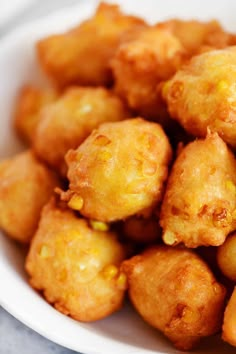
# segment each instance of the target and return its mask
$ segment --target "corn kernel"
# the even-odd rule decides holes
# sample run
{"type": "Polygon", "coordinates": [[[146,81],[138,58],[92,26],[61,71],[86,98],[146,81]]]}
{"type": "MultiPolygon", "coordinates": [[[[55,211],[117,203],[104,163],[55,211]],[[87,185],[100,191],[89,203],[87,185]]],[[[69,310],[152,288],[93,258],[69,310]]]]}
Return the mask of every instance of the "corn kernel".
{"type": "Polygon", "coordinates": [[[176,241],[176,239],[174,233],[167,231],[168,232],[164,233],[163,238],[164,243],[168,245],[173,245],[176,241]]]}
{"type": "Polygon", "coordinates": [[[90,224],[93,229],[97,231],[108,231],[109,229],[109,225],[103,222],[98,221],[94,220],[90,220],[90,224]]]}
{"type": "Polygon", "coordinates": [[[221,92],[226,90],[228,87],[228,83],[224,80],[220,80],[217,85],[217,91],[221,92]]]}
{"type": "Polygon", "coordinates": [[[109,161],[107,160],[111,159],[112,155],[110,152],[106,151],[102,151],[99,155],[99,158],[104,161],[109,161]]]}
{"type": "Polygon", "coordinates": [[[127,278],[126,274],[122,273],[120,273],[120,275],[118,277],[116,282],[118,287],[122,289],[125,289],[127,286],[127,278]]]}
{"type": "Polygon", "coordinates": [[[51,254],[50,249],[47,247],[49,246],[43,245],[40,250],[40,257],[45,258],[49,258],[51,254]]]}
{"type": "Polygon", "coordinates": [[[118,268],[114,265],[111,264],[111,265],[106,266],[103,270],[102,272],[105,278],[110,280],[114,278],[118,273],[118,268]]]}
{"type": "Polygon", "coordinates": [[[82,209],[84,201],[83,203],[83,201],[82,197],[79,196],[74,194],[71,198],[68,203],[68,205],[71,209],[78,210],[78,211],[82,209]]]}
{"type": "Polygon", "coordinates": [[[183,318],[184,322],[189,323],[197,322],[199,320],[199,316],[200,317],[198,312],[196,311],[194,311],[187,307],[187,308],[184,309],[183,314],[183,318]]]}
{"type": "Polygon", "coordinates": [[[227,180],[225,184],[226,188],[232,192],[236,193],[234,192],[236,192],[236,187],[234,183],[230,180],[227,180]]]}
{"type": "Polygon", "coordinates": [[[167,97],[170,86],[170,81],[167,81],[163,84],[162,89],[162,96],[166,98],[167,97]]]}

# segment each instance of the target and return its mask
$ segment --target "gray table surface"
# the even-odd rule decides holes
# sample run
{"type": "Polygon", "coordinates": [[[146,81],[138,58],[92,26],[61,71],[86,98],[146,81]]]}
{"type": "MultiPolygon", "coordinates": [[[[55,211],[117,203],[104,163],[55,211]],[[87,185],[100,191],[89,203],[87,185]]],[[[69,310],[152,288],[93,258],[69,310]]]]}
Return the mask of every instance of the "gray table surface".
{"type": "Polygon", "coordinates": [[[0,306],[0,353],[3,354],[74,354],[75,352],[64,348],[49,341],[25,326],[8,313],[0,306]]]}
{"type": "MultiPolygon", "coordinates": [[[[49,341],[25,326],[8,313],[0,306],[0,354],[73,354],[75,352],[62,347],[49,341]]],[[[0,23],[0,39],[6,35],[15,28],[23,23],[33,20],[51,12],[58,8],[71,5],[86,0],[51,0],[45,1],[35,0],[29,7],[17,15],[2,27],[0,23]]]]}

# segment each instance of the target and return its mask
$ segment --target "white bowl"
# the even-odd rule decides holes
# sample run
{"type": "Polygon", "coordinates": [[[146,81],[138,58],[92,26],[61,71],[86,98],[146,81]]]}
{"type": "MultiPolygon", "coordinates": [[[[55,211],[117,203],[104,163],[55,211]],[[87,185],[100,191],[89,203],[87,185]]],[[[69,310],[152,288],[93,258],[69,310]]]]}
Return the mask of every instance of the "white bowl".
{"type": "Polygon", "coordinates": [[[9,0],[11,1],[6,1],[2,7],[1,5],[0,18],[0,28],[1,28],[16,16],[24,11],[34,0],[9,0]]]}
{"type": "MultiPolygon", "coordinates": [[[[42,335],[68,348],[88,354],[123,354],[178,353],[162,335],[144,323],[128,304],[123,310],[104,320],[91,324],[85,324],[79,323],[61,314],[48,304],[28,285],[26,276],[23,269],[24,259],[24,252],[21,248],[0,233],[0,304],[15,317],[42,335]]],[[[97,0],[86,0],[71,8],[23,27],[8,35],[0,44],[0,157],[9,156],[23,148],[12,131],[11,122],[12,109],[15,96],[20,86],[26,81],[37,82],[44,80],[37,64],[34,51],[34,42],[42,36],[67,29],[92,14],[97,4],[97,0]]],[[[236,23],[235,18],[236,2],[232,0],[201,1],[197,0],[116,0],[125,11],[139,15],[153,22],[171,17],[207,19],[216,18],[229,30],[236,31],[236,23]]],[[[199,348],[195,353],[221,354],[226,353],[235,353],[235,349],[224,344],[218,336],[204,340],[199,348]]]]}

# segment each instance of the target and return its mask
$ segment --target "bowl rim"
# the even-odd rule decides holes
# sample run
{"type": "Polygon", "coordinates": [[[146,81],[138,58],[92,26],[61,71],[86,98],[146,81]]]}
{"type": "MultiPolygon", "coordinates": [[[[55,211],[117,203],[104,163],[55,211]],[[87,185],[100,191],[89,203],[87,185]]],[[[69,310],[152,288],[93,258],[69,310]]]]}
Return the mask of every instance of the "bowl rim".
{"type": "MultiPolygon", "coordinates": [[[[87,328],[74,320],[63,315],[52,309],[59,320],[61,317],[65,323],[65,328],[69,328],[72,320],[78,327],[78,332],[79,332],[77,344],[75,342],[71,343],[70,338],[61,335],[61,330],[58,334],[56,330],[49,332],[44,328],[43,323],[32,317],[31,314],[23,310],[16,304],[7,300],[6,293],[0,291],[0,305],[14,317],[27,326],[46,338],[66,348],[77,351],[79,350],[84,354],[106,354],[110,353],[125,354],[160,354],[165,352],[161,351],[135,347],[130,344],[123,342],[114,341],[114,339],[108,337],[104,338],[98,333],[91,331],[87,328]]],[[[7,33],[0,39],[1,51],[5,52],[7,51],[18,42],[20,42],[26,36],[27,32],[37,33],[41,27],[42,27],[50,21],[57,21],[61,18],[62,20],[68,17],[72,13],[76,11],[87,14],[91,12],[100,1],[98,0],[81,0],[79,3],[61,8],[61,9],[41,17],[39,19],[30,21],[25,24],[18,26],[7,33]]],[[[106,0],[106,2],[113,3],[117,3],[122,6],[124,5],[126,0],[106,0]]],[[[175,353],[177,354],[182,352],[167,347],[168,352],[175,353]]],[[[129,0],[130,3],[137,3],[137,0],[129,0]]],[[[10,289],[14,291],[14,286],[10,284],[10,289]]],[[[42,302],[47,306],[49,305],[42,299],[42,302]]],[[[1,246],[0,248],[0,259],[1,257],[1,246]]],[[[1,278],[1,268],[0,270],[0,280],[1,278]]]]}

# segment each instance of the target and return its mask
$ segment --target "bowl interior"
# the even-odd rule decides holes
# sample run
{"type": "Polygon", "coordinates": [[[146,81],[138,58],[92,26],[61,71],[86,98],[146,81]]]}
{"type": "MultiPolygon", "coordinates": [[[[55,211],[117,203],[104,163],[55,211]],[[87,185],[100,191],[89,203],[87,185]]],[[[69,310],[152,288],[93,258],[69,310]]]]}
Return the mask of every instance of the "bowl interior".
{"type": "MultiPolygon", "coordinates": [[[[149,353],[178,353],[162,335],[144,323],[128,303],[121,311],[106,319],[92,324],[82,324],[60,314],[44,301],[41,296],[29,287],[24,270],[24,258],[26,250],[4,236],[0,232],[0,277],[1,281],[0,294],[0,304],[16,317],[30,327],[46,337],[69,348],[90,354],[104,354],[117,353],[121,354],[138,353],[142,354],[149,353]]],[[[14,100],[19,88],[24,82],[47,83],[38,66],[34,50],[34,42],[42,36],[64,30],[86,18],[93,12],[97,1],[87,0],[74,7],[57,13],[15,31],[2,40],[0,56],[0,118],[0,158],[10,156],[24,148],[15,135],[12,128],[11,119],[14,107],[14,100]]],[[[197,0],[188,1],[184,0],[167,0],[163,1],[159,0],[117,0],[112,2],[119,3],[126,12],[142,16],[152,23],[172,17],[189,18],[195,18],[205,20],[215,18],[219,19],[226,29],[236,31],[236,23],[234,17],[236,6],[236,2],[232,0],[217,0],[213,3],[205,2],[203,7],[201,2],[197,0]]],[[[210,339],[204,340],[199,348],[195,353],[229,354],[236,351],[224,343],[217,336],[210,339]]]]}

